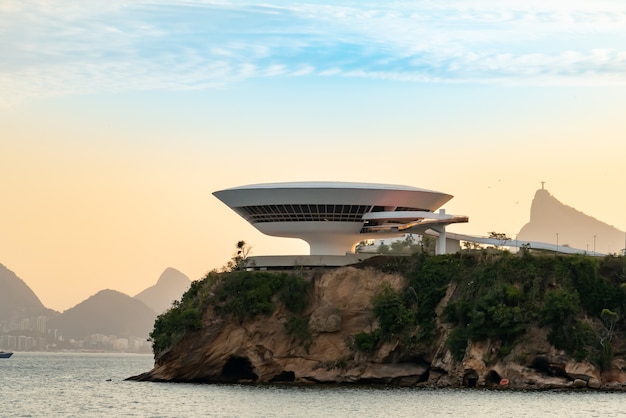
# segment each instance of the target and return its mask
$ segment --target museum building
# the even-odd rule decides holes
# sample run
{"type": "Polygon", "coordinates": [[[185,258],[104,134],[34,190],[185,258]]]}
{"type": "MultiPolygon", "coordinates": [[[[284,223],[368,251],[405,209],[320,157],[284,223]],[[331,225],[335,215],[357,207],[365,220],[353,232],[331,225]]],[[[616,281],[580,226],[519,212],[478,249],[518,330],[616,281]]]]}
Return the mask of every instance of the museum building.
{"type": "Polygon", "coordinates": [[[440,208],[454,196],[444,193],[410,186],[366,183],[331,182],[292,182],[245,185],[214,192],[215,196],[264,234],[278,237],[299,238],[309,243],[311,256],[344,256],[353,254],[356,244],[365,240],[398,237],[408,234],[424,234],[428,230],[437,236],[437,253],[446,253],[446,225],[469,222],[467,217],[447,214],[440,208]]]}

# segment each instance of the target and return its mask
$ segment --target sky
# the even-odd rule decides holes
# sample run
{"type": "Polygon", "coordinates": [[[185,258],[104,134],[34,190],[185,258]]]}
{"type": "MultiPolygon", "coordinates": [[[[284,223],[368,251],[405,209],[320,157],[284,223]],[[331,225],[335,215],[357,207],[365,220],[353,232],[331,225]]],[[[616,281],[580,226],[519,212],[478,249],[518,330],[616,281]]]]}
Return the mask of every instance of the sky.
{"type": "Polygon", "coordinates": [[[564,203],[622,230],[626,229],[626,3],[621,0],[577,1],[496,0],[296,2],[269,0],[262,3],[200,0],[115,0],[88,2],[69,0],[0,0],[0,262],[20,276],[48,307],[62,312],[103,289],[115,289],[133,296],[153,284],[168,266],[178,269],[194,280],[227,263],[238,239],[252,245],[252,255],[306,254],[309,246],[300,240],[265,237],[210,194],[214,191],[246,184],[287,181],[351,181],[408,185],[445,192],[455,196],[445,207],[447,213],[469,216],[469,224],[450,226],[449,231],[484,235],[493,230],[514,236],[529,219],[531,199],[543,180],[548,191],[564,203]]]}

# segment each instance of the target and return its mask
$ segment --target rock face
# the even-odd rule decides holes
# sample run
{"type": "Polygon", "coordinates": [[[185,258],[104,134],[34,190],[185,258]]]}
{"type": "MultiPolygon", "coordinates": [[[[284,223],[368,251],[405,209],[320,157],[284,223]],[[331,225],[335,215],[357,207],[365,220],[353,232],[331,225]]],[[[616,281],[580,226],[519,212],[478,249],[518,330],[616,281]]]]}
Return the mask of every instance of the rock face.
{"type": "MultiPolygon", "coordinates": [[[[180,342],[158,356],[152,371],[128,379],[139,380],[181,382],[316,383],[373,383],[406,386],[455,387],[481,387],[531,389],[572,388],[621,388],[626,376],[618,366],[612,373],[603,374],[592,364],[575,362],[547,343],[545,330],[529,329],[523,340],[504,357],[499,355],[501,347],[488,341],[475,342],[468,345],[463,361],[455,361],[444,344],[450,327],[438,321],[435,339],[422,347],[408,350],[396,342],[383,343],[373,352],[368,354],[354,349],[354,336],[361,332],[370,332],[378,327],[372,311],[372,299],[385,284],[396,290],[403,288],[406,279],[399,275],[385,274],[375,270],[346,267],[314,274],[311,301],[304,315],[309,321],[310,338],[303,341],[285,331],[289,315],[281,306],[269,317],[262,317],[242,323],[216,315],[211,306],[204,312],[202,329],[185,335],[180,342]]],[[[450,288],[437,311],[438,316],[454,290],[450,288]]]]}

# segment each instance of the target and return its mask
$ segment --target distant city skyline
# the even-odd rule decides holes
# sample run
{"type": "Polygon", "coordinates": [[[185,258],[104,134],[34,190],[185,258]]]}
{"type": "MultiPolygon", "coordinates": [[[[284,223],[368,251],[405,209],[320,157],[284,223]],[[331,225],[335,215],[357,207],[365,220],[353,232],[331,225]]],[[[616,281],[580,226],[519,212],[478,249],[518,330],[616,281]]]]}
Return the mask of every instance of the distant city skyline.
{"type": "Polygon", "coordinates": [[[515,235],[528,220],[534,191],[543,187],[562,202],[621,230],[626,229],[625,129],[622,109],[626,98],[626,4],[620,1],[513,1],[496,4],[482,0],[435,2],[338,2],[293,3],[279,0],[260,3],[209,1],[151,1],[91,3],[61,0],[53,2],[4,2],[0,6],[2,24],[0,78],[0,261],[28,284],[48,307],[62,311],[107,287],[133,296],[154,282],[166,267],[174,267],[195,280],[228,261],[238,239],[251,243],[255,255],[308,252],[305,242],[265,237],[210,195],[215,191],[244,184],[290,181],[346,181],[401,184],[442,191],[455,195],[444,209],[469,216],[469,224],[450,227],[452,232],[484,234],[491,230],[515,235]]]}

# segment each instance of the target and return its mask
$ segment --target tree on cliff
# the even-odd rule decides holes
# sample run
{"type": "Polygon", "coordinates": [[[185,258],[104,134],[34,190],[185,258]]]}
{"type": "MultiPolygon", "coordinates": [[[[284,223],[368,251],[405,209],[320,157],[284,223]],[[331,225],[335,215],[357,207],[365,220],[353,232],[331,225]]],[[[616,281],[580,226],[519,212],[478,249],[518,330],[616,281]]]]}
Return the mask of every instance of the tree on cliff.
{"type": "Polygon", "coordinates": [[[511,240],[511,238],[505,233],[493,231],[489,231],[491,232],[488,232],[488,236],[490,239],[494,239],[498,241],[498,245],[495,245],[496,249],[498,249],[503,246],[506,242],[511,240]]]}
{"type": "Polygon", "coordinates": [[[224,271],[235,271],[244,270],[248,265],[248,257],[251,251],[251,247],[245,241],[241,240],[236,243],[235,250],[232,257],[226,264],[223,268],[224,271]]]}

